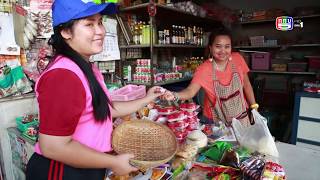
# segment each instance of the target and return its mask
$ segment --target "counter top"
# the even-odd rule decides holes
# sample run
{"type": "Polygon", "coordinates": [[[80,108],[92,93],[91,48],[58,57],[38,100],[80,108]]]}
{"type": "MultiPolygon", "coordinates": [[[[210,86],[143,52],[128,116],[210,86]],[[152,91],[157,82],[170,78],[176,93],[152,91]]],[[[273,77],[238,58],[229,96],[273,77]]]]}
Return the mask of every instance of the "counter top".
{"type": "Polygon", "coordinates": [[[318,180],[320,176],[320,151],[316,150],[285,143],[277,142],[276,145],[278,149],[280,156],[280,164],[284,167],[286,174],[288,180],[318,180]]]}
{"type": "Polygon", "coordinates": [[[315,93],[300,91],[302,92],[296,92],[296,96],[308,97],[315,98],[320,98],[320,93],[315,93]]]}

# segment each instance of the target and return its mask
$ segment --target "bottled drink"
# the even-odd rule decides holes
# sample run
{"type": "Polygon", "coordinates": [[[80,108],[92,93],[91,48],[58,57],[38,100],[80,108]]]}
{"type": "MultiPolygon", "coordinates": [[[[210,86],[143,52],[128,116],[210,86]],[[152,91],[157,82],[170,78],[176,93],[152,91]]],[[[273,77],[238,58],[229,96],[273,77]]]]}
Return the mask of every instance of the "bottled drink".
{"type": "Polygon", "coordinates": [[[176,39],[177,41],[177,35],[175,25],[172,25],[172,37],[171,35],[172,40],[171,38],[172,44],[176,44],[177,43],[176,39]]]}
{"type": "Polygon", "coordinates": [[[169,30],[166,30],[165,36],[166,38],[166,44],[170,44],[170,34],[169,30]]]}
{"type": "Polygon", "coordinates": [[[187,27],[183,26],[183,30],[184,34],[183,32],[184,36],[184,44],[188,44],[188,34],[187,27]]]}
{"type": "Polygon", "coordinates": [[[193,44],[196,45],[197,45],[197,33],[196,26],[193,26],[193,44]]]}

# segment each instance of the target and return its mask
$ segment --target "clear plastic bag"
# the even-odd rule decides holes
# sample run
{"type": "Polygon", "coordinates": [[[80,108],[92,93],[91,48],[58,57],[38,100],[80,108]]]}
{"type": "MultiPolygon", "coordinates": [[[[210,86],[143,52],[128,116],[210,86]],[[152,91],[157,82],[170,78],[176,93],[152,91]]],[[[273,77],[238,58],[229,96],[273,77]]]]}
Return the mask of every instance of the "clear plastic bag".
{"type": "Polygon", "coordinates": [[[251,111],[255,122],[255,124],[248,127],[244,127],[237,119],[233,118],[232,123],[232,125],[233,129],[238,141],[239,141],[240,145],[246,147],[252,151],[257,151],[262,154],[267,155],[269,155],[275,157],[279,157],[279,154],[272,136],[268,128],[266,118],[262,116],[254,109],[251,111]]]}

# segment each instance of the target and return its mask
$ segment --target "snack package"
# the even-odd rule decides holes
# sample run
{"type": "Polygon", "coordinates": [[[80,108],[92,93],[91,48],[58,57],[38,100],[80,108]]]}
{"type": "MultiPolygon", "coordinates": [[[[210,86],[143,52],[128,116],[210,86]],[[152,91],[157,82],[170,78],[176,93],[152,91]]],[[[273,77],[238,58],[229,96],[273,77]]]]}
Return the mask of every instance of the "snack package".
{"type": "Polygon", "coordinates": [[[260,178],[262,174],[263,170],[265,166],[265,161],[263,157],[259,156],[252,156],[252,157],[246,160],[241,164],[240,168],[243,173],[244,177],[244,179],[256,180],[260,180],[260,178]]]}
{"type": "Polygon", "coordinates": [[[219,176],[222,178],[226,177],[230,177],[230,179],[237,179],[239,178],[241,174],[239,169],[226,166],[218,165],[207,164],[195,162],[193,165],[193,168],[200,169],[203,171],[207,171],[207,179],[212,179],[215,177],[219,176]],[[229,176],[222,175],[220,174],[226,174],[229,176]]]}
{"type": "Polygon", "coordinates": [[[200,169],[194,168],[193,167],[188,175],[188,180],[195,180],[206,179],[208,172],[209,171],[204,171],[200,169]]]}
{"type": "Polygon", "coordinates": [[[213,144],[208,150],[203,153],[204,156],[208,157],[213,160],[217,162],[219,162],[225,150],[230,149],[232,148],[232,144],[231,144],[227,142],[217,142],[213,144]]]}
{"type": "Polygon", "coordinates": [[[225,150],[221,159],[220,160],[220,164],[233,167],[238,168],[240,164],[240,161],[238,153],[233,149],[228,149],[226,150],[225,150]]]}
{"type": "Polygon", "coordinates": [[[266,162],[261,179],[262,180],[285,180],[286,178],[284,168],[280,165],[276,163],[272,162],[266,162]]]}

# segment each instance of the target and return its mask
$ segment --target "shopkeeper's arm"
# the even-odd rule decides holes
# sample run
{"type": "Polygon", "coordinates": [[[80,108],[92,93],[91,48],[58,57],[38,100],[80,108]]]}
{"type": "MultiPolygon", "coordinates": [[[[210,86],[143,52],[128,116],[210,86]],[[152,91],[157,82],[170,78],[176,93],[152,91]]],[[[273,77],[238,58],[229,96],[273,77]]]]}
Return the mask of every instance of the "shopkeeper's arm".
{"type": "Polygon", "coordinates": [[[197,93],[200,90],[201,86],[199,84],[195,83],[191,83],[187,88],[179,92],[171,92],[169,91],[165,93],[164,98],[169,101],[180,100],[187,100],[193,98],[197,93]]]}
{"type": "Polygon", "coordinates": [[[121,102],[116,102],[118,101],[113,102],[112,115],[114,117],[121,117],[135,112],[147,105],[149,103],[156,99],[158,97],[164,94],[156,89],[158,89],[161,87],[156,86],[149,89],[146,96],[143,98],[131,101],[121,102]]]}
{"type": "Polygon", "coordinates": [[[247,101],[249,105],[249,106],[255,104],[256,104],[255,98],[251,84],[247,73],[246,75],[245,73],[244,78],[244,93],[246,97],[247,101]]]}

